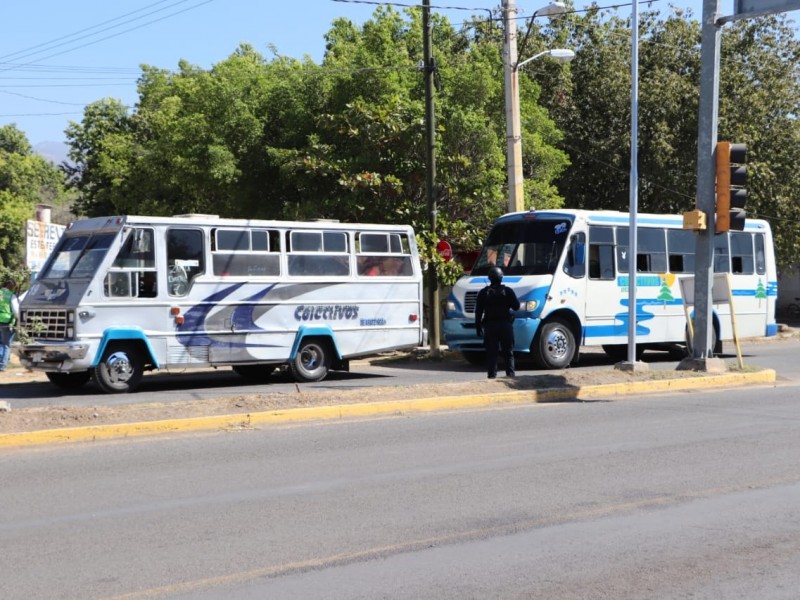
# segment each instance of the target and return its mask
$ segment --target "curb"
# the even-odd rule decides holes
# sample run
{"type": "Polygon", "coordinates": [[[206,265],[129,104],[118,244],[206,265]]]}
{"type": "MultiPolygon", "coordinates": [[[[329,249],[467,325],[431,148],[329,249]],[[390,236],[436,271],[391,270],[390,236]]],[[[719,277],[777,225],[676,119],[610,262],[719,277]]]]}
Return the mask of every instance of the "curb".
{"type": "Polygon", "coordinates": [[[42,430],[38,431],[0,434],[0,448],[20,447],[60,443],[94,441],[149,436],[160,434],[223,430],[247,430],[259,425],[271,425],[316,420],[329,420],[356,417],[421,413],[457,409],[486,407],[496,405],[531,404],[643,393],[649,394],[675,391],[716,388],[734,385],[775,383],[777,373],[770,368],[751,373],[729,373],[704,377],[658,380],[521,391],[465,396],[447,396],[382,402],[299,408],[251,413],[128,423],[42,430]]]}

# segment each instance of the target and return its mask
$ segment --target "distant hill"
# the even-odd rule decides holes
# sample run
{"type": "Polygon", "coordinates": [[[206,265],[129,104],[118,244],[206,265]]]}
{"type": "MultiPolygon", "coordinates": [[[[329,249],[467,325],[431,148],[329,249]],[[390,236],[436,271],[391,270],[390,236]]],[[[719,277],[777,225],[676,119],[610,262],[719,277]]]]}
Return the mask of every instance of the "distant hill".
{"type": "Polygon", "coordinates": [[[33,146],[33,150],[55,165],[60,165],[62,162],[67,160],[68,151],[68,147],[64,142],[46,141],[33,146]]]}

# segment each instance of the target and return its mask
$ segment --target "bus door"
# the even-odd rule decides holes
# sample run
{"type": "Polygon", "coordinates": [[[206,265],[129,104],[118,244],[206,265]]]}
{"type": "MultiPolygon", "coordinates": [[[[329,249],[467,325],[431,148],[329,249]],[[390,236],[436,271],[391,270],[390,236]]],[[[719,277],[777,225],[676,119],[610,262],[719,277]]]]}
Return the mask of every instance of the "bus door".
{"type": "Polygon", "coordinates": [[[210,359],[209,355],[212,339],[207,330],[206,316],[214,308],[212,300],[203,297],[210,291],[208,287],[197,285],[196,279],[206,273],[204,232],[200,229],[192,228],[170,227],[166,233],[166,290],[170,305],[169,316],[171,329],[176,334],[168,339],[167,358],[168,366],[209,364],[210,359]]]}
{"type": "Polygon", "coordinates": [[[622,290],[616,275],[618,261],[624,261],[627,267],[627,243],[624,252],[615,253],[615,228],[608,226],[590,225],[588,229],[588,263],[585,299],[585,316],[584,343],[589,345],[619,343],[621,341],[613,337],[627,334],[627,306],[622,303],[623,297],[622,290]]]}

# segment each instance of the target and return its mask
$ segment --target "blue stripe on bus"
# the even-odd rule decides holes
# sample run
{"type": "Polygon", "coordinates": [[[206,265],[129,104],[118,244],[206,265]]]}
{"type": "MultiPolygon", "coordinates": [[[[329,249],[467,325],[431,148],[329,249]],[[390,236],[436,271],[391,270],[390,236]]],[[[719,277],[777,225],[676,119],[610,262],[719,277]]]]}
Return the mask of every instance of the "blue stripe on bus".
{"type": "MultiPolygon", "coordinates": [[[[614,316],[615,322],[609,325],[588,325],[584,327],[584,336],[587,338],[626,335],[628,331],[629,315],[629,311],[618,313],[614,316]]],[[[643,310],[645,306],[659,306],[674,305],[679,306],[684,304],[681,299],[666,300],[652,299],[637,299],[637,303],[636,319],[637,323],[636,330],[636,335],[648,335],[651,333],[650,329],[641,323],[654,319],[656,315],[650,312],[643,310]]],[[[625,307],[629,306],[627,299],[621,299],[620,304],[625,307]]]]}
{"type": "MultiPolygon", "coordinates": [[[[469,284],[482,284],[489,285],[490,283],[488,277],[474,277],[469,280],[469,284]]],[[[505,275],[502,280],[504,284],[517,283],[523,280],[521,276],[509,276],[505,275]]]]}

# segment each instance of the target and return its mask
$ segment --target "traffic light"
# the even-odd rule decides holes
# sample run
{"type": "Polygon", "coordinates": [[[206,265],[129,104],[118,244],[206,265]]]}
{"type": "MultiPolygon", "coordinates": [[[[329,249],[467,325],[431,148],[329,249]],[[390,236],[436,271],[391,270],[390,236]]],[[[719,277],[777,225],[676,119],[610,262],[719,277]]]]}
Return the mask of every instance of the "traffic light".
{"type": "Polygon", "coordinates": [[[729,230],[742,231],[745,225],[747,193],[743,186],[747,183],[747,169],[744,165],[746,158],[746,145],[727,142],[718,142],[716,149],[716,233],[722,233],[729,230]]]}

